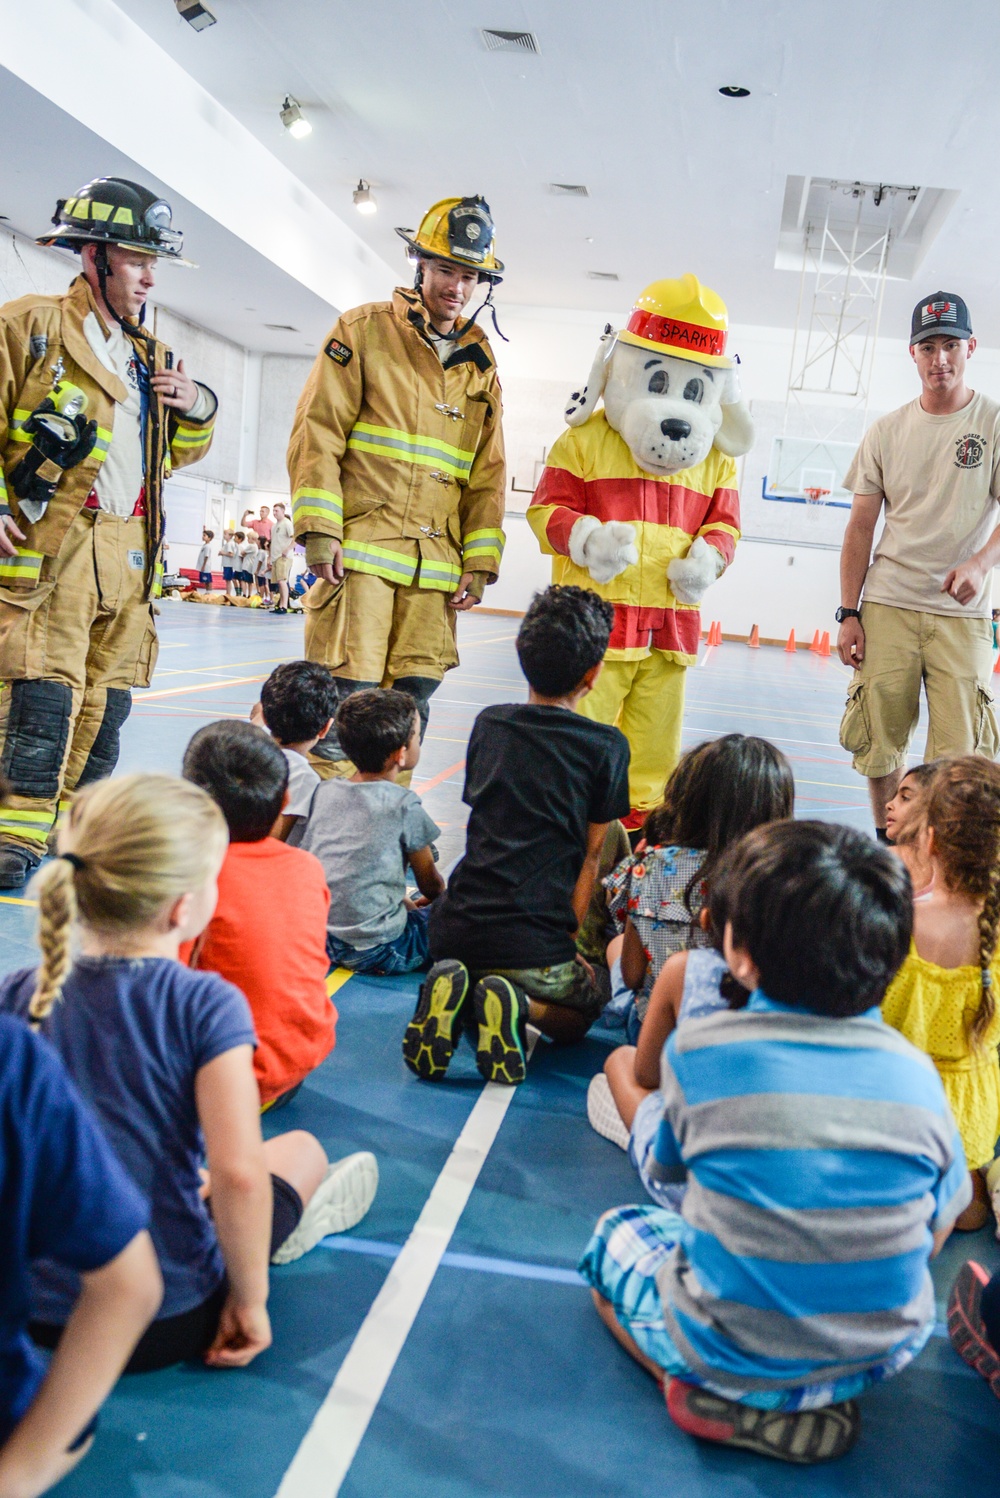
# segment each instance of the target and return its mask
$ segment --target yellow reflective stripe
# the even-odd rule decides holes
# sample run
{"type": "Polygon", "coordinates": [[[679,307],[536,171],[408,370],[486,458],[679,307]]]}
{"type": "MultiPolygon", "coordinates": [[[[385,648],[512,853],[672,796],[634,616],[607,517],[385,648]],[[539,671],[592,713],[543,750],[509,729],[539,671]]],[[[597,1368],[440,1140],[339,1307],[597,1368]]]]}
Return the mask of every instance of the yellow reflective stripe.
{"type": "Polygon", "coordinates": [[[336,493],[322,489],[305,487],[296,491],[292,500],[292,517],[295,524],[307,517],[320,518],[331,522],[339,527],[343,519],[343,499],[336,493]]]}
{"type": "Polygon", "coordinates": [[[183,427],[174,436],[171,442],[171,447],[197,447],[205,445],[211,440],[212,434],[211,428],[205,430],[183,427]]]}
{"type": "Polygon", "coordinates": [[[4,471],[0,467],[0,503],[7,504],[8,500],[8,495],[4,471]]]}
{"type": "Polygon", "coordinates": [[[109,203],[105,203],[97,201],[92,201],[90,205],[91,211],[91,216],[95,221],[103,222],[107,221],[110,217],[113,205],[109,203]]]}
{"type": "Polygon", "coordinates": [[[0,579],[11,579],[15,578],[32,580],[37,579],[40,573],[43,557],[42,553],[25,550],[19,550],[16,556],[10,557],[4,556],[0,558],[0,579]]]}
{"type": "Polygon", "coordinates": [[[488,528],[468,532],[464,538],[464,545],[472,542],[489,539],[498,542],[501,548],[504,544],[505,538],[502,530],[495,528],[488,528]]]}
{"type": "Polygon", "coordinates": [[[45,809],[17,810],[5,807],[0,812],[0,832],[42,845],[46,843],[54,821],[53,814],[45,809]]]}
{"type": "Polygon", "coordinates": [[[347,442],[347,448],[420,466],[435,467],[458,479],[468,478],[475,455],[450,446],[433,438],[399,432],[392,429],[374,427],[366,423],[357,423],[347,442]]]}
{"type": "Polygon", "coordinates": [[[344,545],[343,552],[344,565],[349,569],[368,573],[409,584],[413,581],[417,567],[417,559],[393,552],[375,545],[361,545],[349,542],[344,545]]]}
{"type": "Polygon", "coordinates": [[[90,218],[90,204],[88,200],[73,199],[73,206],[71,210],[67,208],[71,213],[73,217],[84,219],[90,218]]]}
{"type": "Polygon", "coordinates": [[[446,561],[421,558],[418,584],[420,588],[451,592],[455,590],[461,578],[461,568],[446,561]]]}
{"type": "Polygon", "coordinates": [[[32,414],[28,409],[16,408],[13,413],[9,425],[9,439],[15,441],[30,444],[32,440],[31,434],[25,433],[23,429],[24,424],[32,414]]]}
{"type": "Polygon", "coordinates": [[[469,560],[482,559],[486,557],[494,557],[498,566],[502,557],[505,541],[502,531],[495,529],[485,529],[469,533],[463,540],[463,563],[469,560]]]}
{"type": "Polygon", "coordinates": [[[352,435],[357,432],[374,437],[381,437],[407,444],[414,444],[420,447],[433,449],[462,461],[467,466],[471,466],[476,452],[459,448],[434,437],[418,434],[408,433],[402,430],[379,426],[369,423],[357,422],[352,430],[352,435]]]}
{"type": "Polygon", "coordinates": [[[112,222],[117,223],[134,224],[134,217],[131,209],[124,206],[119,206],[115,211],[112,222]]]}

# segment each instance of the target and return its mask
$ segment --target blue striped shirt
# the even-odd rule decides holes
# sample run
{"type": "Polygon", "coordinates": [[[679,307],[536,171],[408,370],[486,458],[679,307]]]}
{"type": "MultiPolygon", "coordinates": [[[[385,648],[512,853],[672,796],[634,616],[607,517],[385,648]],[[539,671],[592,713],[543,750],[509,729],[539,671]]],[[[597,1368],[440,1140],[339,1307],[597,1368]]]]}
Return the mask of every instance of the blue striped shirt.
{"type": "Polygon", "coordinates": [[[775,1003],[758,990],[743,1011],[713,1014],[677,1027],[664,1049],[660,1074],[665,1106],[649,1172],[663,1181],[689,1180],[682,1210],[686,1230],[658,1278],[667,1328],[689,1365],[703,1377],[743,1391],[825,1382],[863,1371],[919,1338],[935,1313],[928,1262],[933,1232],[950,1225],[970,1200],[970,1180],[958,1134],[933,1063],[881,1020],[877,1007],[852,1020],[831,1019],[775,1003]]]}

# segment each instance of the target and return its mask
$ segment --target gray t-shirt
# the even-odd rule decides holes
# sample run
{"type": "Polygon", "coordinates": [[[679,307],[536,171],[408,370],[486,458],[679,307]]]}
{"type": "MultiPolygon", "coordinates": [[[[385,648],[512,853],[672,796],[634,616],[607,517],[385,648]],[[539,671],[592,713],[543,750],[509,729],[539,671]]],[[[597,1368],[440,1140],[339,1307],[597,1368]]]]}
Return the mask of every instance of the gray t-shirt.
{"type": "Polygon", "coordinates": [[[396,940],[406,927],[406,861],[409,854],[429,845],[441,831],[424,810],[419,797],[408,788],[391,781],[356,782],[343,779],[323,780],[314,793],[309,818],[299,844],[320,859],[331,894],[328,928],[331,935],[361,950],[396,940]]]}

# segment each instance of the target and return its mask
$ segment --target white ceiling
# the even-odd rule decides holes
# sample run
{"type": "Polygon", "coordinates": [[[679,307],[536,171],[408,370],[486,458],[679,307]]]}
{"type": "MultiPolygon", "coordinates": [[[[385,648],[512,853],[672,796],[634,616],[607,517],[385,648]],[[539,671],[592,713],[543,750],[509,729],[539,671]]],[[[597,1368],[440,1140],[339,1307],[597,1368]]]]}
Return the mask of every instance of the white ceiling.
{"type": "MultiPolygon", "coordinates": [[[[1000,93],[994,84],[1000,48],[1000,7],[992,0],[955,0],[944,10],[931,0],[562,0],[209,0],[219,24],[199,35],[180,19],[171,0],[128,0],[125,11],[405,278],[395,224],[413,225],[433,199],[450,194],[484,192],[497,221],[499,253],[509,267],[498,303],[597,309],[627,302],[651,279],[692,270],[725,297],[735,322],[789,326],[794,320],[799,276],[773,269],[786,179],[791,174],[923,184],[961,193],[914,282],[889,284],[882,333],[904,334],[914,300],[940,284],[967,297],[980,337],[1000,346],[996,245],[1000,236],[996,143],[1000,135],[1000,93]],[[478,35],[481,25],[533,31],[541,49],[538,57],[486,52],[478,35]],[[292,141],[277,118],[286,91],[298,97],[315,127],[306,141],[292,141]],[[373,220],[355,215],[349,195],[359,175],[371,180],[380,206],[373,220]],[[551,181],[588,184],[586,200],[555,197],[546,187],[551,181]],[[752,89],[748,100],[724,100],[717,88],[732,82],[752,89]],[[621,289],[587,279],[591,270],[618,272],[621,289]]],[[[224,314],[232,335],[260,347],[259,324],[239,306],[267,307],[267,321],[290,322],[312,335],[320,310],[300,307],[293,286],[275,290],[266,266],[246,264],[234,253],[211,326],[224,314]]],[[[54,181],[94,174],[70,132],[23,155],[22,183],[9,153],[4,176],[36,216],[47,209],[54,181]]],[[[177,209],[208,286],[219,248],[205,216],[177,209]]],[[[150,122],[168,119],[169,100],[155,100],[150,122]]],[[[142,92],[138,82],[122,101],[134,107],[142,92]]]]}

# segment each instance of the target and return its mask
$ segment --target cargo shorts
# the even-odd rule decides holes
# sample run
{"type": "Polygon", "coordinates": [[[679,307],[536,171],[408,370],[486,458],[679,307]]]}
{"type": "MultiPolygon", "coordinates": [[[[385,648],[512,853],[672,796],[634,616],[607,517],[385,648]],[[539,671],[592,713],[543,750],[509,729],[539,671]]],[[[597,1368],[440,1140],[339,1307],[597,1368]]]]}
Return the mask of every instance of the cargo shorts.
{"type": "Polygon", "coordinates": [[[852,754],[854,769],[867,778],[880,778],[903,768],[918,720],[922,684],[926,695],[929,723],[924,762],[943,756],[976,753],[993,760],[1000,746],[1000,738],[990,686],[993,657],[991,620],[904,609],[867,601],[861,606],[861,621],[865,634],[865,655],[851,682],[840,730],[840,745],[852,754]]]}

